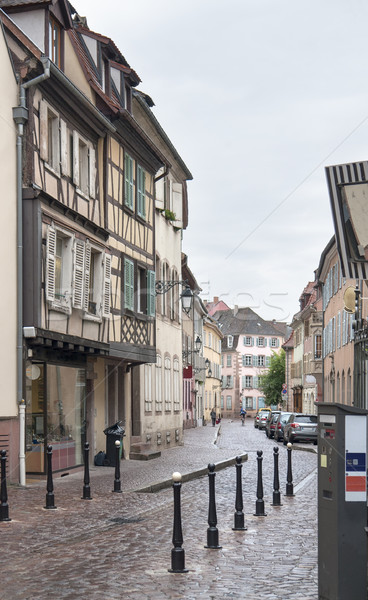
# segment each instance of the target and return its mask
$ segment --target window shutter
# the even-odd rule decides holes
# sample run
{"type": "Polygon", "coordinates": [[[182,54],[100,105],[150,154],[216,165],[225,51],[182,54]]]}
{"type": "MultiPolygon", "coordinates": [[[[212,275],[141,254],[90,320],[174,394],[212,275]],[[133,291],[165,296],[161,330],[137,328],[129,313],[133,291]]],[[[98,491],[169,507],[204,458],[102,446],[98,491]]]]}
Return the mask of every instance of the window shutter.
{"type": "Polygon", "coordinates": [[[153,317],[155,316],[155,304],[156,300],[155,287],[155,271],[149,270],[147,272],[147,315],[153,317]]]}
{"type": "Polygon", "coordinates": [[[89,195],[91,198],[95,198],[96,194],[96,153],[94,147],[91,145],[89,145],[89,195]]]}
{"type": "Polygon", "coordinates": [[[258,376],[254,376],[253,379],[253,389],[257,389],[258,387],[258,382],[259,378],[258,376]]]}
{"type": "Polygon", "coordinates": [[[242,379],[242,388],[243,390],[246,386],[245,381],[245,377],[243,374],[242,379]]]}
{"type": "Polygon", "coordinates": [[[134,264],[130,259],[125,259],[124,266],[124,307],[131,310],[134,310],[134,264]]]}
{"type": "Polygon", "coordinates": [[[229,387],[232,388],[233,388],[233,376],[229,376],[229,387]]]}
{"type": "Polygon", "coordinates": [[[91,252],[91,247],[89,242],[87,241],[85,245],[85,255],[84,278],[84,286],[83,305],[83,309],[88,312],[89,304],[90,279],[91,252]]]}
{"type": "Polygon", "coordinates": [[[271,357],[270,356],[266,356],[265,359],[265,366],[268,367],[270,366],[270,361],[271,357]]]}
{"type": "Polygon", "coordinates": [[[125,170],[124,179],[124,196],[125,205],[132,209],[133,209],[133,160],[126,152],[124,163],[125,170]]]}
{"type": "Polygon", "coordinates": [[[68,155],[67,146],[67,126],[64,120],[60,119],[60,151],[61,173],[64,175],[68,175],[69,167],[68,155]]]}
{"type": "Polygon", "coordinates": [[[74,129],[73,134],[73,183],[77,186],[81,185],[80,184],[79,160],[79,138],[78,134],[74,129]]]}
{"type": "Polygon", "coordinates": [[[174,223],[176,227],[182,227],[183,223],[183,217],[182,219],[183,211],[183,188],[182,183],[172,182],[172,191],[173,201],[172,203],[173,207],[173,211],[176,216],[176,220],[174,223]]]}
{"type": "Polygon", "coordinates": [[[79,240],[75,240],[74,251],[73,279],[73,307],[78,309],[82,309],[83,291],[84,268],[85,256],[85,245],[83,241],[79,240]]]}
{"type": "Polygon", "coordinates": [[[251,346],[255,345],[254,344],[254,338],[251,338],[251,346]]]}
{"type": "Polygon", "coordinates": [[[145,210],[145,172],[139,164],[137,170],[137,211],[138,215],[144,218],[146,217],[145,210]]]}
{"type": "Polygon", "coordinates": [[[40,155],[42,160],[48,160],[48,110],[47,105],[45,101],[41,100],[40,105],[39,115],[40,127],[40,155]]]}
{"type": "Polygon", "coordinates": [[[46,250],[46,283],[45,288],[47,301],[55,301],[55,263],[56,241],[56,231],[50,226],[47,233],[46,250]]]}
{"type": "Polygon", "coordinates": [[[110,314],[110,307],[111,285],[111,255],[106,253],[105,252],[104,259],[104,272],[103,295],[103,300],[102,313],[104,318],[109,318],[110,314]]]}
{"type": "Polygon", "coordinates": [[[253,355],[252,360],[253,366],[255,366],[256,367],[258,363],[257,362],[257,356],[255,355],[253,355]]]}
{"type": "Polygon", "coordinates": [[[257,398],[255,397],[253,397],[253,409],[256,409],[257,407],[257,398]]]}

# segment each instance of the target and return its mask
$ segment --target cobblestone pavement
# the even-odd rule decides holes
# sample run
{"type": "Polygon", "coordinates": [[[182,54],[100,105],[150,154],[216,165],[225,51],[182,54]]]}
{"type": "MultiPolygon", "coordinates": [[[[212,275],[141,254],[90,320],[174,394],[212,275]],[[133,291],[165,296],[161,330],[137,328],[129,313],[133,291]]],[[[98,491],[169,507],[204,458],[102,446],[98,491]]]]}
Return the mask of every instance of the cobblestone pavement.
{"type": "Polygon", "coordinates": [[[8,490],[10,523],[0,523],[1,557],[0,600],[89,599],[166,600],[220,600],[224,599],[271,600],[317,600],[317,534],[316,475],[317,457],[313,446],[303,444],[304,451],[293,451],[293,476],[295,497],[285,497],[287,450],[279,443],[281,507],[271,507],[273,484],[273,449],[275,442],[253,427],[253,421],[249,419],[243,428],[239,422],[223,421],[220,428],[205,427],[186,431],[184,447],[163,451],[161,458],[146,462],[121,461],[122,494],[113,493],[114,469],[104,467],[91,469],[91,489],[93,500],[82,500],[83,472],[54,480],[56,510],[45,510],[45,482],[32,483],[23,489],[12,487],[8,490]],[[207,549],[208,480],[206,476],[183,483],[181,493],[185,562],[189,573],[175,574],[167,572],[171,565],[173,510],[173,496],[171,488],[152,494],[131,491],[171,477],[173,471],[187,473],[205,466],[210,462],[217,463],[246,452],[249,458],[242,466],[243,494],[246,531],[232,531],[235,507],[235,466],[216,471],[216,502],[220,549],[207,549]],[[263,482],[266,517],[254,517],[257,480],[257,449],[263,450],[263,482]]]}

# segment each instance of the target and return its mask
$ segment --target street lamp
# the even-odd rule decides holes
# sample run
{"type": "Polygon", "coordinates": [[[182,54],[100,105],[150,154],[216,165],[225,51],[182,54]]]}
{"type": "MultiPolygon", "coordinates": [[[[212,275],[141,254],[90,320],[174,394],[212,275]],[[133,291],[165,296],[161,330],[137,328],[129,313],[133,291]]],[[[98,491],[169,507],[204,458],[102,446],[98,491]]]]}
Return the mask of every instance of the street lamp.
{"type": "Polygon", "coordinates": [[[196,373],[200,373],[198,372],[203,371],[207,370],[208,372],[208,377],[212,377],[212,371],[210,367],[210,362],[208,358],[206,358],[205,363],[205,367],[199,367],[194,369],[195,374],[196,373]]]}
{"type": "Polygon", "coordinates": [[[184,287],[184,288],[180,296],[182,303],[182,307],[185,313],[189,315],[192,305],[193,297],[193,293],[190,287],[186,281],[170,281],[158,280],[155,284],[155,291],[156,295],[161,294],[165,294],[175,286],[180,285],[184,287]]]}
{"type": "Polygon", "coordinates": [[[182,357],[185,358],[189,356],[190,354],[197,353],[200,351],[202,344],[202,342],[198,334],[197,336],[194,343],[195,349],[193,350],[183,351],[182,353],[182,357]]]}

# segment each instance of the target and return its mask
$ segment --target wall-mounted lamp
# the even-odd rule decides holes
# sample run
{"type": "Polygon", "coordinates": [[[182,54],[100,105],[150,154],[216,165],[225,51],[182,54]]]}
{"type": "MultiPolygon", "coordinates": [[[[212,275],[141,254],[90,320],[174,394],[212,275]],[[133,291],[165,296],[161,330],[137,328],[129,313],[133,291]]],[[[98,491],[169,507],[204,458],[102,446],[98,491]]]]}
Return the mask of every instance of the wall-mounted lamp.
{"type": "Polygon", "coordinates": [[[178,285],[182,285],[184,288],[180,296],[182,303],[182,307],[185,313],[189,315],[192,305],[193,297],[193,293],[187,282],[188,281],[169,281],[157,280],[155,286],[155,291],[156,295],[161,294],[165,294],[175,286],[178,285]]]}
{"type": "Polygon", "coordinates": [[[182,353],[182,357],[185,358],[189,356],[190,354],[197,353],[200,351],[202,344],[202,342],[198,334],[197,336],[194,343],[195,348],[193,350],[183,351],[182,353]]]}
{"type": "Polygon", "coordinates": [[[205,367],[199,368],[199,367],[194,369],[195,374],[196,373],[198,373],[201,371],[208,371],[208,377],[212,377],[212,371],[210,367],[210,362],[208,358],[206,358],[205,363],[205,367]]]}

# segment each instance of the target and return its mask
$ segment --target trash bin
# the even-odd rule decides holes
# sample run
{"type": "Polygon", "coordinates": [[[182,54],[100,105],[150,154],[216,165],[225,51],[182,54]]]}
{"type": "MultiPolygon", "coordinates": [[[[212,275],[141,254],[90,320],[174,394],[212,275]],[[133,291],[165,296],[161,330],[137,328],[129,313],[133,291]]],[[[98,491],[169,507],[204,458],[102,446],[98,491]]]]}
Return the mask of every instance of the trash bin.
{"type": "Polygon", "coordinates": [[[119,460],[121,460],[123,443],[122,442],[125,430],[121,425],[122,421],[119,421],[114,424],[108,427],[103,431],[106,436],[106,462],[107,466],[116,467],[116,448],[115,444],[116,440],[120,440],[120,445],[119,460]]]}

